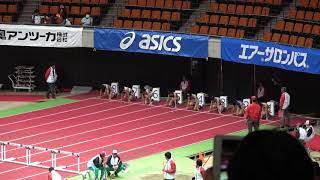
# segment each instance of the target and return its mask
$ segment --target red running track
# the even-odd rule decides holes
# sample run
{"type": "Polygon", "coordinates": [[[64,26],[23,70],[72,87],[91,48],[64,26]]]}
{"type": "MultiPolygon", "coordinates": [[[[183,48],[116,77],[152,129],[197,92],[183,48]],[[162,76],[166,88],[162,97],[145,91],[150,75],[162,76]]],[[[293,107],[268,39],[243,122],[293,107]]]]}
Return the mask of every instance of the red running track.
{"type": "MultiPolygon", "coordinates": [[[[229,115],[220,115],[213,113],[191,111],[183,109],[177,109],[160,106],[149,106],[138,103],[130,103],[118,101],[110,101],[105,99],[89,98],[78,102],[47,109],[1,119],[0,124],[0,133],[1,141],[10,141],[19,143],[80,153],[81,159],[81,170],[85,170],[87,161],[102,150],[110,152],[114,149],[118,150],[123,160],[127,161],[205,140],[210,139],[217,134],[226,134],[244,129],[246,126],[243,119],[229,115]]],[[[0,162],[0,177],[4,177],[8,179],[46,179],[47,174],[47,170],[38,168],[30,167],[9,163],[0,162]]],[[[36,161],[43,162],[44,165],[51,165],[50,156],[45,153],[33,151],[32,162],[36,161]]],[[[7,157],[20,157],[23,162],[25,153],[24,149],[13,147],[8,147],[7,152],[7,157]]],[[[69,168],[75,170],[76,159],[60,155],[58,158],[58,165],[70,165],[75,164],[69,168]]],[[[66,177],[72,175],[68,173],[61,173],[66,177]]]]}
{"type": "Polygon", "coordinates": [[[26,102],[33,102],[40,101],[45,99],[45,96],[43,95],[0,95],[0,101],[9,101],[26,102]]]}

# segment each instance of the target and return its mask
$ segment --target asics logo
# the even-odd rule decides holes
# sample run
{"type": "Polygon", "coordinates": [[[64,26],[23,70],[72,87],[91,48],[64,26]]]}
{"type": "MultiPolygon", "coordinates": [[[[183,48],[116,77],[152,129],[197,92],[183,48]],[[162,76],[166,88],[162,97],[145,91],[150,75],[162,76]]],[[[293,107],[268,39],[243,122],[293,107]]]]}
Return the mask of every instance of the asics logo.
{"type": "Polygon", "coordinates": [[[121,40],[120,44],[120,48],[124,50],[125,50],[131,46],[135,39],[135,33],[133,32],[129,32],[124,35],[131,34],[131,36],[125,37],[125,38],[121,40]]]}
{"type": "MultiPolygon", "coordinates": [[[[138,41],[139,41],[137,45],[139,49],[145,50],[158,51],[163,51],[174,52],[178,52],[181,50],[181,46],[180,42],[182,41],[182,37],[176,37],[171,35],[169,36],[154,34],[155,35],[146,34],[142,34],[138,41]]],[[[134,42],[136,38],[136,36],[135,32],[129,32],[124,35],[128,37],[126,37],[121,40],[119,45],[122,50],[125,50],[129,48],[134,42]]]]}

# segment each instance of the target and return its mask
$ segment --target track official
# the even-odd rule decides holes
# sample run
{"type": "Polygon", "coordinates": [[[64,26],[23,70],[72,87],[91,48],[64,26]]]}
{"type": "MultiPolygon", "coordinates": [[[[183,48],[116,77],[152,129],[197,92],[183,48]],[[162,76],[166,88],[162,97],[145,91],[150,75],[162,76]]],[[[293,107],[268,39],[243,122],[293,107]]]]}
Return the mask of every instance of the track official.
{"type": "Polygon", "coordinates": [[[261,116],[261,106],[257,103],[257,99],[256,96],[252,96],[251,98],[252,102],[247,108],[246,112],[245,113],[245,118],[247,122],[248,128],[249,133],[252,132],[252,126],[256,132],[259,128],[259,123],[261,116]]]}

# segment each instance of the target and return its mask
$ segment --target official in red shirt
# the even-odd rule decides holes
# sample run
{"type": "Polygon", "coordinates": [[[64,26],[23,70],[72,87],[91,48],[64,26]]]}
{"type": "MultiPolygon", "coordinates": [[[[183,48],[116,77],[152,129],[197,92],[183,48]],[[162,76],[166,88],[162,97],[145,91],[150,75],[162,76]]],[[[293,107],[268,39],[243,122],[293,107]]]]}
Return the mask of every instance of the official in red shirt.
{"type": "Polygon", "coordinates": [[[256,132],[259,128],[259,123],[261,116],[261,106],[257,103],[257,99],[256,96],[252,96],[251,98],[252,102],[247,108],[245,114],[245,118],[247,121],[248,129],[249,133],[252,132],[252,126],[256,132]]]}

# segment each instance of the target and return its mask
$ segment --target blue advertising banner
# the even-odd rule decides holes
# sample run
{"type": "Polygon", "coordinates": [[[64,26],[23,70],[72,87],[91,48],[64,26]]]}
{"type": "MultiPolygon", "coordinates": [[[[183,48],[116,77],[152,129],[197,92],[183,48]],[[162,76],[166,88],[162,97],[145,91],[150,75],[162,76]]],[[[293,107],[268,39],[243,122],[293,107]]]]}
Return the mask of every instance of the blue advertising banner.
{"type": "Polygon", "coordinates": [[[309,73],[316,74],[320,74],[320,50],[317,50],[309,48],[302,48],[283,45],[271,42],[264,42],[223,37],[221,40],[221,56],[223,60],[228,61],[240,63],[260,65],[261,66],[269,66],[293,71],[309,73]]]}
{"type": "Polygon", "coordinates": [[[179,56],[201,58],[208,58],[208,37],[206,36],[189,35],[185,34],[166,33],[153,31],[122,30],[120,29],[111,29],[95,28],[94,33],[94,48],[101,50],[119,51],[134,52],[149,53],[158,54],[179,56]]]}

